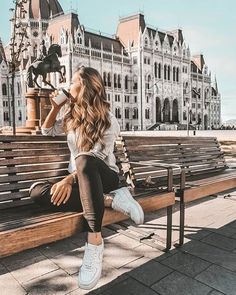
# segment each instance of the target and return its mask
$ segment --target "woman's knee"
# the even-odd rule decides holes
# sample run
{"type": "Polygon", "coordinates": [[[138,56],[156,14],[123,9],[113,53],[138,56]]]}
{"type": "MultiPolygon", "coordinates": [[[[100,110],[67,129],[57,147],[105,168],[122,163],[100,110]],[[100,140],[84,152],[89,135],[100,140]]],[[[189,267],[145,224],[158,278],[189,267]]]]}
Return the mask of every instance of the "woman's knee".
{"type": "Polygon", "coordinates": [[[82,174],[86,174],[96,169],[96,161],[94,157],[93,156],[85,155],[81,155],[76,158],[76,165],[77,173],[82,174]]]}
{"type": "Polygon", "coordinates": [[[46,199],[50,199],[50,192],[52,184],[46,181],[45,182],[45,183],[42,182],[37,184],[37,183],[30,189],[29,194],[30,198],[35,202],[37,203],[41,203],[43,198],[44,203],[46,199]]]}

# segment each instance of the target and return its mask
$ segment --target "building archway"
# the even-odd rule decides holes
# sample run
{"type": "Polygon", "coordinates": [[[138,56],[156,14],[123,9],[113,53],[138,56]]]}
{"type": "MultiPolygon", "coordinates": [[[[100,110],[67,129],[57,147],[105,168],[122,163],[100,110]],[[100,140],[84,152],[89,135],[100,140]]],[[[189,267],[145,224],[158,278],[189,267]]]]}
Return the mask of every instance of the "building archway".
{"type": "Polygon", "coordinates": [[[163,121],[164,123],[169,122],[170,122],[170,102],[168,98],[167,97],[164,101],[163,110],[162,109],[163,113],[163,121]]]}
{"type": "Polygon", "coordinates": [[[156,122],[161,122],[161,101],[159,97],[156,97],[156,122]]]}
{"type": "Polygon", "coordinates": [[[178,100],[176,99],[173,100],[172,115],[172,121],[176,123],[179,123],[179,119],[178,104],[178,100]]]}

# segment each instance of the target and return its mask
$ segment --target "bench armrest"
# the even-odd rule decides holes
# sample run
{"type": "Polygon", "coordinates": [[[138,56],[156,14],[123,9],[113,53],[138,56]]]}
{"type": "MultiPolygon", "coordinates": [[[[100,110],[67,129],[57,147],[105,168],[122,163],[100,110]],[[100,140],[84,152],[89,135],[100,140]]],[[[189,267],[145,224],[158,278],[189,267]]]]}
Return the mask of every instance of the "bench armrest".
{"type": "Polygon", "coordinates": [[[169,192],[169,188],[171,192],[173,189],[173,168],[179,168],[181,172],[180,173],[180,188],[182,191],[185,187],[186,177],[186,169],[180,166],[181,165],[173,164],[154,163],[152,162],[146,161],[144,162],[129,162],[129,163],[142,166],[152,166],[156,167],[163,168],[167,169],[168,175],[168,190],[169,192]]]}
{"type": "Polygon", "coordinates": [[[167,169],[167,185],[168,191],[173,191],[173,167],[170,167],[172,166],[167,164],[165,165],[160,164],[149,162],[151,163],[145,162],[146,163],[136,162],[131,162],[129,161],[130,164],[133,164],[141,166],[151,166],[163,168],[167,169]]]}

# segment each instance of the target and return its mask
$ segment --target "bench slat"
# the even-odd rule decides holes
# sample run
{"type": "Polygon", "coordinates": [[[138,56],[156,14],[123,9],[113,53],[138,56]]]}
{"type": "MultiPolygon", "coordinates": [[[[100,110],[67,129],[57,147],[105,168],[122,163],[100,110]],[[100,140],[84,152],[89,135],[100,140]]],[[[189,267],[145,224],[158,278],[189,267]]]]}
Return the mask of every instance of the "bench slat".
{"type": "Polygon", "coordinates": [[[52,170],[63,169],[68,168],[68,162],[60,162],[56,163],[45,163],[41,165],[35,164],[34,165],[32,164],[29,166],[24,166],[6,167],[0,168],[0,175],[11,174],[21,173],[26,172],[32,172],[39,171],[52,170]]]}
{"type": "Polygon", "coordinates": [[[45,155],[68,155],[69,153],[69,151],[67,147],[66,149],[42,150],[35,150],[17,151],[5,151],[1,152],[0,150],[0,159],[3,158],[14,158],[25,157],[27,154],[27,158],[29,157],[45,155]]]}
{"type": "Polygon", "coordinates": [[[38,156],[30,158],[29,158],[9,159],[0,161],[1,165],[1,166],[14,165],[25,165],[30,164],[45,163],[65,161],[69,161],[70,157],[69,155],[57,155],[57,157],[54,155],[51,156],[41,156],[43,157],[38,156]]]}

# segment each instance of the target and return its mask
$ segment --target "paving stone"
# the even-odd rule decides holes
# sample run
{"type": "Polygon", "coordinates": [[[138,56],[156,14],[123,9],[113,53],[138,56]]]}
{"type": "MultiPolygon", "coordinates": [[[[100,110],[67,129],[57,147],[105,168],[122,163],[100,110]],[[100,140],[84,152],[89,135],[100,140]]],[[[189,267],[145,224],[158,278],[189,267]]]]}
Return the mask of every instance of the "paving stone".
{"type": "Polygon", "coordinates": [[[177,272],[172,273],[153,285],[152,288],[156,291],[161,295],[208,295],[209,293],[212,289],[209,287],[191,278],[177,272]]]}
{"type": "Polygon", "coordinates": [[[78,246],[76,247],[83,247],[85,244],[87,236],[87,234],[83,232],[84,233],[78,233],[70,237],[68,240],[69,241],[75,244],[76,245],[78,246]]]}
{"type": "Polygon", "coordinates": [[[126,248],[126,245],[118,244],[111,242],[114,239],[109,239],[109,242],[105,243],[104,258],[104,262],[106,262],[110,264],[115,268],[119,268],[143,256],[143,255],[136,251],[132,249],[126,248]]]}
{"type": "Polygon", "coordinates": [[[1,263],[10,271],[16,270],[41,261],[44,261],[46,257],[36,249],[30,249],[32,250],[28,250],[12,255],[1,259],[1,263]]]}
{"type": "Polygon", "coordinates": [[[144,284],[148,286],[150,286],[164,277],[170,273],[174,271],[168,267],[165,266],[156,261],[152,260],[152,261],[147,262],[144,264],[135,269],[134,269],[127,274],[144,284]]]}
{"type": "Polygon", "coordinates": [[[230,295],[236,295],[236,274],[221,267],[216,265],[211,265],[208,269],[204,271],[195,278],[200,281],[225,294],[230,295]]]}
{"type": "MultiPolygon", "coordinates": [[[[126,279],[129,278],[126,274],[122,274],[122,272],[121,271],[114,268],[110,265],[106,263],[103,263],[103,265],[102,274],[100,279],[95,287],[89,291],[85,290],[83,290],[79,288],[68,294],[73,295],[82,295],[87,294],[91,292],[93,294],[100,294],[104,291],[118,283],[121,282],[126,279]]],[[[77,278],[78,274],[74,274],[72,277],[77,281],[77,278]]]]}
{"type": "Polygon", "coordinates": [[[128,279],[121,282],[102,292],[102,295],[122,295],[120,294],[129,295],[157,295],[154,291],[135,280],[131,278],[128,278],[128,279]]]}
{"type": "Polygon", "coordinates": [[[24,283],[28,281],[50,272],[58,269],[59,267],[50,260],[48,259],[44,259],[46,260],[35,263],[31,265],[26,266],[13,271],[11,273],[20,283],[24,283]]]}
{"type": "MultiPolygon", "coordinates": [[[[73,242],[72,244],[71,239],[64,239],[66,240],[62,240],[58,241],[48,244],[38,247],[39,251],[44,255],[49,258],[52,258],[60,254],[62,254],[68,252],[69,250],[73,250],[77,248],[77,247],[73,242]]],[[[83,244],[84,246],[84,243],[83,244]]]]}
{"type": "Polygon", "coordinates": [[[228,225],[230,226],[236,228],[236,220],[232,222],[228,225]]]}
{"type": "Polygon", "coordinates": [[[102,227],[102,234],[103,238],[107,239],[115,237],[119,235],[119,233],[115,232],[116,231],[110,229],[107,227],[102,227]]]}
{"type": "Polygon", "coordinates": [[[219,234],[212,234],[206,237],[201,240],[203,242],[211,245],[222,249],[225,250],[231,251],[235,249],[236,249],[236,240],[235,240],[231,238],[226,237],[219,234]]]}
{"type": "Polygon", "coordinates": [[[151,248],[153,247],[140,243],[142,244],[140,245],[139,246],[134,248],[134,251],[138,252],[141,256],[142,255],[147,258],[151,258],[149,259],[160,257],[165,254],[164,252],[155,248],[151,248]]]}
{"type": "Polygon", "coordinates": [[[212,227],[211,231],[216,233],[219,234],[220,234],[227,237],[231,237],[236,234],[236,228],[226,225],[224,226],[223,227],[214,229],[212,227]]]}
{"type": "Polygon", "coordinates": [[[226,268],[233,271],[236,271],[236,255],[233,253],[220,249],[204,243],[197,241],[192,241],[182,246],[180,250],[188,252],[188,253],[199,257],[209,262],[217,264],[226,268]]]}
{"type": "Polygon", "coordinates": [[[0,294],[3,295],[23,295],[27,294],[26,290],[18,283],[10,273],[5,273],[0,276],[0,294]]]}
{"type": "Polygon", "coordinates": [[[113,237],[108,240],[108,243],[110,243],[122,246],[123,247],[129,249],[131,249],[140,245],[140,242],[138,241],[121,234],[118,235],[113,237]]]}
{"type": "Polygon", "coordinates": [[[80,267],[81,266],[84,253],[84,248],[81,248],[70,251],[69,251],[63,254],[58,255],[51,259],[56,265],[71,275],[78,272],[80,267]]]}
{"type": "Polygon", "coordinates": [[[202,229],[197,229],[196,227],[195,231],[191,232],[191,229],[186,231],[186,228],[185,231],[185,237],[188,237],[186,238],[193,240],[191,239],[196,240],[200,240],[211,234],[211,231],[206,230],[202,229]]]}
{"type": "Polygon", "coordinates": [[[208,267],[210,266],[210,263],[203,260],[195,256],[191,255],[187,253],[182,253],[180,252],[162,261],[161,263],[188,276],[193,277],[200,273],[208,267]]]}
{"type": "Polygon", "coordinates": [[[214,290],[208,294],[211,295],[226,295],[222,293],[214,290]]]}
{"type": "Polygon", "coordinates": [[[77,280],[76,280],[70,276],[65,272],[62,270],[58,270],[51,272],[42,276],[39,278],[32,280],[25,284],[23,284],[23,287],[28,291],[27,295],[63,295],[68,293],[78,288],[77,280]]]}
{"type": "Polygon", "coordinates": [[[2,264],[0,262],[0,275],[2,275],[8,272],[7,268],[2,264]]]}

